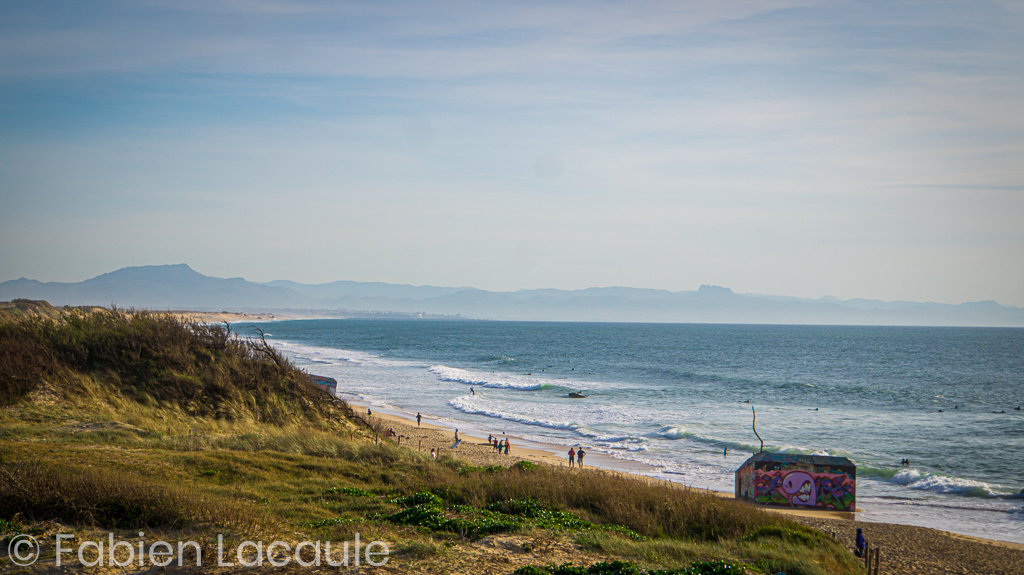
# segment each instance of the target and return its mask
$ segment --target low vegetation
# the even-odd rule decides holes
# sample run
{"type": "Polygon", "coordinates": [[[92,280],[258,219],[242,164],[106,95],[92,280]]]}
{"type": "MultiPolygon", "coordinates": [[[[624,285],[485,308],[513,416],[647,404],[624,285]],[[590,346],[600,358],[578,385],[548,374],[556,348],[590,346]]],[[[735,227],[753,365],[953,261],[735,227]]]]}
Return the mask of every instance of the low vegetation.
{"type": "Polygon", "coordinates": [[[489,538],[503,537],[515,543],[521,574],[633,574],[862,573],[858,561],[831,538],[764,512],[704,493],[595,471],[580,473],[522,462],[510,466],[472,467],[446,456],[436,461],[417,451],[374,439],[374,430],[344,406],[311,385],[309,379],[260,338],[238,338],[226,327],[190,323],[164,315],[119,311],[66,310],[56,319],[24,314],[0,322],[0,460],[0,534],[54,521],[70,529],[162,529],[208,536],[223,532],[346,541],[354,534],[390,541],[395,564],[445,572],[471,560],[476,572],[511,573],[517,567],[479,552],[489,538]],[[565,549],[577,565],[548,561],[556,549],[565,549]]]}
{"type": "Polygon", "coordinates": [[[746,571],[744,567],[738,564],[719,561],[696,561],[687,567],[679,569],[642,569],[631,562],[613,561],[596,563],[586,567],[565,564],[558,566],[551,565],[543,567],[528,566],[517,569],[514,575],[744,575],[746,571]]]}

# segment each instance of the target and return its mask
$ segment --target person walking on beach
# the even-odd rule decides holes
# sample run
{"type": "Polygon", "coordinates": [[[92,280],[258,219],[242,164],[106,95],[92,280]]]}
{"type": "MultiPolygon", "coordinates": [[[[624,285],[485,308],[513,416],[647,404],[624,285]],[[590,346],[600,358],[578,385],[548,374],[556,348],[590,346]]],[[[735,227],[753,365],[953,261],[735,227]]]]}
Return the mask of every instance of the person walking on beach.
{"type": "Polygon", "coordinates": [[[570,468],[573,468],[575,464],[575,457],[576,453],[574,448],[571,447],[568,453],[569,465],[570,468]]]}
{"type": "Polygon", "coordinates": [[[368,417],[372,417],[372,413],[370,408],[368,408],[367,411],[367,415],[368,417]]]}
{"type": "Polygon", "coordinates": [[[504,454],[509,456],[510,452],[510,441],[506,439],[504,447],[504,454]]]}
{"type": "Polygon", "coordinates": [[[459,442],[460,440],[459,436],[458,429],[455,429],[454,436],[456,442],[459,442]]]}
{"type": "Polygon", "coordinates": [[[421,424],[421,421],[422,417],[420,413],[418,411],[416,418],[418,428],[421,424]]]}
{"type": "Polygon", "coordinates": [[[436,448],[432,448],[431,451],[430,455],[432,459],[436,460],[437,458],[436,448]]]}
{"type": "Polygon", "coordinates": [[[583,459],[586,453],[585,452],[582,447],[577,451],[577,462],[578,468],[582,469],[583,467],[583,459]]]}
{"type": "Polygon", "coordinates": [[[856,541],[855,539],[856,550],[855,555],[858,557],[864,557],[866,548],[866,540],[864,536],[861,528],[857,528],[856,533],[856,541]]]}

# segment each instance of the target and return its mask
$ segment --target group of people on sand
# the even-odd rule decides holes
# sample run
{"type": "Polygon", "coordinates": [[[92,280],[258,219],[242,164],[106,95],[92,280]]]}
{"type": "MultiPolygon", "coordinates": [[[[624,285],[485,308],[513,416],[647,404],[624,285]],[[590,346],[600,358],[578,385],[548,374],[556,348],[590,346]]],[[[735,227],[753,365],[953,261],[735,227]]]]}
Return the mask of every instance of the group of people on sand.
{"type": "Polygon", "coordinates": [[[494,450],[499,454],[509,455],[511,447],[509,439],[505,438],[500,440],[495,436],[489,434],[488,443],[492,445],[494,450]]]}
{"type": "Polygon", "coordinates": [[[582,469],[583,467],[583,460],[586,453],[581,446],[577,451],[575,448],[571,447],[568,453],[569,465],[570,468],[577,466],[582,469]]]}

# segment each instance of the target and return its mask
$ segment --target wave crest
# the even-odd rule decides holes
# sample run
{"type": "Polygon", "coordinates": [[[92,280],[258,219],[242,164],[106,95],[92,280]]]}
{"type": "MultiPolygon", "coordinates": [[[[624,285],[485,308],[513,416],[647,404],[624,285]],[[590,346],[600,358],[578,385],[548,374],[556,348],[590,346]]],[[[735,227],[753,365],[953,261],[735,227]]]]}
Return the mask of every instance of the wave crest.
{"type": "Polygon", "coordinates": [[[466,413],[479,415],[531,425],[553,429],[576,431],[582,429],[580,425],[573,422],[562,422],[530,417],[525,415],[506,412],[485,407],[470,397],[459,397],[449,401],[449,405],[459,411],[466,413]]]}
{"type": "Polygon", "coordinates": [[[439,365],[430,366],[429,371],[437,375],[440,380],[460,383],[488,388],[514,389],[528,391],[537,390],[554,386],[548,382],[532,378],[502,373],[486,373],[439,365]]]}
{"type": "Polygon", "coordinates": [[[922,474],[915,469],[897,471],[890,480],[890,483],[902,485],[912,489],[944,494],[956,494],[981,497],[994,496],[995,494],[987,483],[961,478],[929,473],[922,474]]]}

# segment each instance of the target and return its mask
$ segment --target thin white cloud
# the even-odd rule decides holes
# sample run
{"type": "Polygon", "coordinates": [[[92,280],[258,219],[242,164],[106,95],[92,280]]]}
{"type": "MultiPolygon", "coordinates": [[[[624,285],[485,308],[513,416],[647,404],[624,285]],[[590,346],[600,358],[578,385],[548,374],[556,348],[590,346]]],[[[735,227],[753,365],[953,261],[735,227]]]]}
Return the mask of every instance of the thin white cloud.
{"type": "Polygon", "coordinates": [[[7,208],[0,216],[0,265],[7,274],[74,281],[128,264],[186,261],[210,274],[317,281],[352,279],[476,286],[493,289],[611,285],[689,289],[717,282],[744,292],[953,301],[987,299],[1022,304],[1024,141],[1024,51],[1019,34],[1024,16],[1011,5],[966,3],[912,4],[717,2],[452,4],[223,1],[96,4],[64,16],[34,8],[0,8],[0,85],[10,97],[0,106],[0,198],[7,208]]]}

